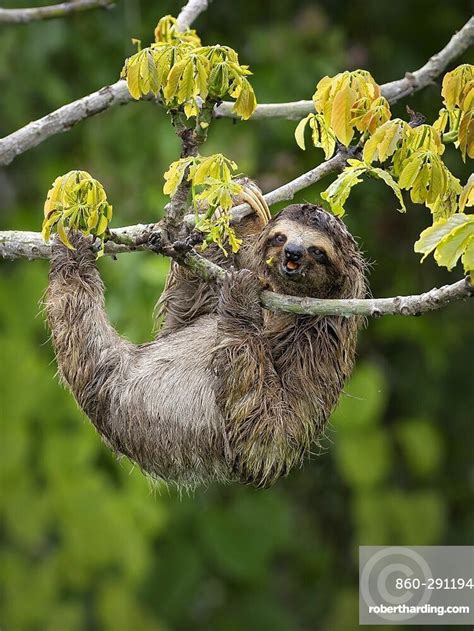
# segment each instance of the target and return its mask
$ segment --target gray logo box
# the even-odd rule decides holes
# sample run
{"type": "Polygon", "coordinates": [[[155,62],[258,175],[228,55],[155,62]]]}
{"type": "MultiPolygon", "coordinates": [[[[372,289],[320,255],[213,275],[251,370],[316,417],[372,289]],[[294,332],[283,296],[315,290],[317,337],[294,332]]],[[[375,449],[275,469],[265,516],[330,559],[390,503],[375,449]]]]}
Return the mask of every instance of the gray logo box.
{"type": "Polygon", "coordinates": [[[395,546],[391,547],[375,546],[359,546],[359,624],[364,625],[396,624],[401,625],[468,625],[474,623],[474,546],[395,546]]]}

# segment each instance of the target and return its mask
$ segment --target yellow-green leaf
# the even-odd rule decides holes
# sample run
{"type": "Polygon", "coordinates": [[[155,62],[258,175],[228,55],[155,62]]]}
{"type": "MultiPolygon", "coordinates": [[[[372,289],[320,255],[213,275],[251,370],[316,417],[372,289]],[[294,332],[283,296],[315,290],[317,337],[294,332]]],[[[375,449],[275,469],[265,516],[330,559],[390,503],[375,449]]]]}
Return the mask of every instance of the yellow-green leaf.
{"type": "Polygon", "coordinates": [[[257,104],[255,94],[252,87],[247,79],[243,78],[238,96],[233,109],[243,120],[249,119],[255,110],[257,104]]]}
{"type": "Polygon", "coordinates": [[[468,158],[474,158],[474,109],[473,109],[462,114],[459,126],[459,146],[463,160],[464,162],[467,154],[468,158]]]}
{"type": "Polygon", "coordinates": [[[400,188],[409,190],[413,185],[419,174],[423,164],[423,157],[419,154],[415,154],[405,160],[399,179],[399,184],[400,188]]]}
{"type": "Polygon", "coordinates": [[[445,236],[436,248],[434,255],[438,265],[447,267],[449,271],[455,266],[459,259],[463,254],[467,246],[469,241],[474,235],[474,215],[471,221],[465,223],[453,229],[449,234],[445,236]]]}
{"type": "Polygon", "coordinates": [[[336,144],[336,138],[332,130],[327,126],[324,116],[320,114],[311,115],[310,126],[312,129],[312,138],[314,146],[322,148],[325,153],[325,158],[328,159],[333,155],[336,144]]]}
{"type": "Polygon", "coordinates": [[[470,273],[471,279],[471,284],[474,284],[474,235],[469,238],[469,239],[466,245],[466,248],[462,256],[462,261],[465,273],[470,273]]]}
{"type": "Polygon", "coordinates": [[[166,86],[163,91],[163,96],[168,104],[173,98],[177,96],[178,86],[187,64],[187,60],[185,59],[174,65],[169,73],[167,81],[166,86]]]}
{"type": "Polygon", "coordinates": [[[164,175],[165,183],[163,189],[164,194],[169,195],[173,195],[176,191],[184,176],[186,169],[193,161],[193,157],[189,157],[174,161],[164,175]]]}
{"type": "Polygon", "coordinates": [[[351,110],[357,96],[355,91],[347,84],[338,91],[334,99],[331,115],[331,126],[337,138],[343,145],[348,146],[353,138],[354,132],[351,119],[352,115],[351,110]]]}
{"type": "Polygon", "coordinates": [[[305,128],[312,114],[309,115],[302,119],[298,124],[295,130],[295,139],[298,146],[303,150],[305,150],[305,141],[304,136],[305,128]]]}
{"type": "Polygon", "coordinates": [[[442,89],[441,93],[447,109],[452,111],[456,106],[461,108],[462,102],[461,95],[466,84],[470,82],[474,77],[474,65],[464,64],[459,66],[452,71],[447,73],[443,78],[442,89]]]}
{"type": "Polygon", "coordinates": [[[61,241],[68,249],[72,249],[72,250],[76,249],[74,247],[69,240],[64,224],[64,223],[62,218],[60,218],[56,225],[58,234],[61,241]]]}
{"type": "Polygon", "coordinates": [[[350,166],[345,168],[343,172],[329,186],[325,191],[321,193],[321,198],[325,200],[330,204],[331,210],[336,216],[343,216],[345,213],[344,205],[348,198],[353,187],[363,181],[359,176],[365,172],[365,167],[354,166],[350,166]]]}
{"type": "Polygon", "coordinates": [[[140,61],[139,56],[142,53],[138,53],[129,59],[126,65],[126,77],[128,89],[132,97],[137,100],[141,97],[140,82],[140,61]]]}
{"type": "Polygon", "coordinates": [[[405,122],[399,119],[394,119],[385,123],[376,129],[374,133],[365,143],[363,151],[364,161],[370,163],[376,160],[383,162],[389,157],[393,155],[402,140],[403,134],[408,126],[405,122]]]}
{"type": "Polygon", "coordinates": [[[420,237],[414,245],[414,251],[424,255],[422,261],[436,248],[441,241],[455,229],[468,223],[473,220],[468,215],[457,213],[446,219],[441,219],[433,223],[433,225],[423,231],[420,235],[420,237]]]}
{"type": "Polygon", "coordinates": [[[460,212],[464,211],[465,207],[470,207],[474,206],[474,173],[469,178],[465,186],[464,186],[460,195],[459,204],[460,212]]]}

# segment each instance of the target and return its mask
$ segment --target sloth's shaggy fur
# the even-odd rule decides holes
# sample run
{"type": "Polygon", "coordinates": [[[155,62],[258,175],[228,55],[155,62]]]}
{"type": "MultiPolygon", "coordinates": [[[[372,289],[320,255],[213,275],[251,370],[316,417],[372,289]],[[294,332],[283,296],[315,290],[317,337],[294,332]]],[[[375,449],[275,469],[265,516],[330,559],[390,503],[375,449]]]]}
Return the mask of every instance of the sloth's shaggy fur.
{"type": "Polygon", "coordinates": [[[359,298],[365,295],[364,260],[343,222],[313,205],[290,205],[267,225],[247,224],[244,245],[239,255],[218,262],[232,268],[224,284],[216,288],[195,279],[186,271],[176,270],[161,303],[166,324],[152,343],[135,346],[119,336],[109,323],[104,308],[104,288],[96,266],[95,258],[86,241],[76,236],[76,251],[72,251],[59,244],[54,247],[46,306],[61,377],[107,443],[115,451],[132,459],[149,475],[188,486],[213,481],[237,481],[261,487],[269,486],[300,464],[322,432],[353,365],[359,318],[296,316],[266,311],[259,304],[262,277],[274,291],[301,296],[359,298]]]}

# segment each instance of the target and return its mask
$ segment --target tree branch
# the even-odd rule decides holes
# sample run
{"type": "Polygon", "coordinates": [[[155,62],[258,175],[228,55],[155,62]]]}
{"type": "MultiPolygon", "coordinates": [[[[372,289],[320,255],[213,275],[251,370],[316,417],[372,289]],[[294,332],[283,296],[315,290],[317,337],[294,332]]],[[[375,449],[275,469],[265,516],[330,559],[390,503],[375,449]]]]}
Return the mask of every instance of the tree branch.
{"type": "Polygon", "coordinates": [[[53,5],[30,8],[10,9],[0,8],[0,23],[26,23],[35,21],[63,17],[73,13],[98,8],[110,8],[113,4],[113,0],[71,0],[71,1],[53,5]]]}
{"type": "MultiPolygon", "coordinates": [[[[433,289],[426,293],[419,295],[384,298],[329,300],[282,295],[267,291],[262,292],[262,305],[269,310],[308,315],[336,315],[349,316],[353,315],[377,317],[387,315],[417,315],[444,307],[453,302],[462,300],[474,296],[474,288],[467,278],[453,284],[433,289]]],[[[13,231],[2,231],[0,235],[0,256],[9,259],[19,258],[38,259],[51,257],[51,244],[43,241],[40,233],[13,231]]],[[[110,231],[110,239],[105,245],[105,254],[110,255],[149,249],[148,240],[151,234],[159,234],[159,228],[151,224],[124,227],[110,231]]],[[[166,250],[163,254],[172,255],[175,260],[193,271],[200,277],[209,282],[222,280],[226,273],[224,269],[201,256],[193,251],[183,254],[166,250]]]]}
{"type": "Polygon", "coordinates": [[[120,80],[91,94],[59,108],[46,116],[30,123],[0,140],[0,165],[10,164],[17,156],[38,145],[48,138],[58,133],[67,131],[78,122],[108,109],[113,106],[128,103],[132,98],[129,93],[125,80],[120,80]]]}
{"type": "Polygon", "coordinates": [[[434,288],[427,292],[419,295],[403,296],[387,298],[353,299],[328,299],[328,300],[280,295],[267,291],[262,292],[262,303],[268,309],[276,311],[283,311],[295,314],[316,315],[328,315],[378,317],[389,315],[410,315],[414,316],[442,308],[453,302],[474,297],[474,287],[467,278],[455,283],[438,288],[434,288]]]}
{"type": "Polygon", "coordinates": [[[208,5],[208,0],[189,0],[183,7],[178,15],[177,20],[177,25],[179,30],[183,31],[187,28],[189,28],[194,21],[201,13],[207,9],[208,5]]]}
{"type": "MultiPolygon", "coordinates": [[[[45,243],[40,232],[20,231],[0,231],[0,257],[10,259],[26,258],[30,260],[45,258],[49,258],[51,254],[51,242],[45,243]]],[[[147,249],[148,236],[157,229],[154,224],[143,225],[138,224],[115,229],[110,231],[110,240],[105,243],[105,254],[111,255],[147,249]]]]}
{"type": "MultiPolygon", "coordinates": [[[[78,122],[116,105],[127,103],[133,100],[130,95],[125,81],[121,80],[111,85],[62,107],[14,132],[0,140],[0,164],[9,164],[18,155],[39,144],[52,135],[66,131],[78,122]]],[[[382,92],[390,102],[394,102],[425,87],[453,61],[474,43],[474,18],[471,18],[440,52],[432,57],[422,68],[406,75],[403,79],[382,85],[382,92]]],[[[258,105],[252,116],[253,119],[270,117],[301,118],[314,109],[312,101],[298,101],[291,103],[267,104],[258,105]]],[[[218,116],[235,117],[231,110],[233,103],[222,103],[216,111],[218,116]]],[[[189,4],[204,6],[204,0],[190,0],[189,4]]],[[[185,14],[184,22],[189,19],[185,14]]]]}
{"type": "MultiPolygon", "coordinates": [[[[212,116],[212,112],[208,107],[206,112],[204,106],[200,115],[195,118],[195,127],[188,127],[189,124],[182,113],[178,111],[171,111],[172,123],[176,133],[180,139],[182,147],[180,158],[195,157],[198,153],[198,147],[207,139],[207,128],[200,127],[201,116],[207,117],[210,121],[212,116]]],[[[188,180],[189,166],[185,171],[182,179],[170,201],[165,208],[164,226],[170,234],[171,238],[176,238],[179,231],[183,224],[183,220],[186,212],[188,195],[191,189],[191,182],[188,180]]]]}
{"type": "MultiPolygon", "coordinates": [[[[432,83],[447,67],[453,61],[474,44],[474,17],[471,17],[461,30],[456,33],[442,50],[430,58],[428,62],[419,69],[413,72],[407,72],[404,78],[381,85],[382,94],[389,102],[393,103],[422,89],[432,83]]],[[[258,105],[251,118],[255,119],[268,118],[284,118],[298,120],[314,110],[313,100],[301,100],[293,102],[258,105]]],[[[217,117],[224,117],[239,118],[232,110],[234,104],[230,102],[224,102],[217,108],[215,113],[217,117]]]]}
{"type": "Polygon", "coordinates": [[[471,17],[462,28],[461,30],[454,34],[448,44],[439,52],[431,57],[425,65],[412,73],[407,72],[404,78],[400,80],[387,83],[382,86],[382,93],[392,104],[402,98],[431,84],[447,67],[451,62],[462,54],[472,46],[474,42],[474,17],[471,17]]]}

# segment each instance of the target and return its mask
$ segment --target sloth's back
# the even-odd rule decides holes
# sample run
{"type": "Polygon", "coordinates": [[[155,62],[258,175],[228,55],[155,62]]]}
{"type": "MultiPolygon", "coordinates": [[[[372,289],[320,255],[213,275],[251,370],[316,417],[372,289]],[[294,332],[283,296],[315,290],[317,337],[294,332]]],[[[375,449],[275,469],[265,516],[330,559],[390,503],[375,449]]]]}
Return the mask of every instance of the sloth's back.
{"type": "Polygon", "coordinates": [[[121,374],[122,384],[118,401],[112,406],[117,410],[126,439],[124,447],[121,451],[139,463],[144,470],[155,476],[192,486],[212,480],[229,480],[230,474],[225,463],[224,420],[216,405],[215,398],[216,376],[212,366],[212,357],[217,338],[217,322],[214,316],[206,316],[178,332],[159,336],[154,342],[135,348],[131,360],[121,374]]]}

